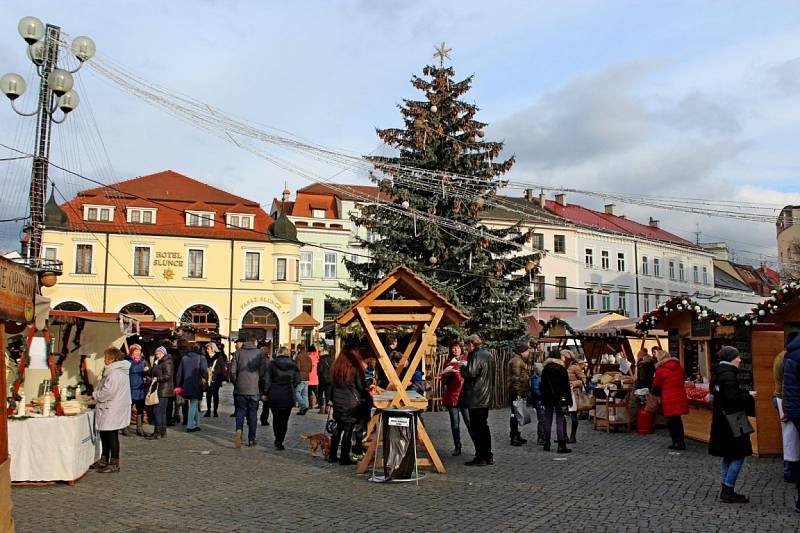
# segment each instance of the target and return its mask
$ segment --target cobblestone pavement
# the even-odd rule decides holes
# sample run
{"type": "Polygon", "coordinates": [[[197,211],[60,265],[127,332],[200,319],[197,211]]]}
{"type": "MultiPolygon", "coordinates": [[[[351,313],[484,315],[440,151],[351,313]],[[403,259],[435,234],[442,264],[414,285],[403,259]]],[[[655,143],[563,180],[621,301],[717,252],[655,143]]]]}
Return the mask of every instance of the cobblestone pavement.
{"type": "Polygon", "coordinates": [[[793,511],[794,487],[784,483],[779,459],[748,459],[737,488],[751,498],[750,505],[723,505],[719,503],[718,459],[708,456],[704,445],[692,442],[684,453],[669,453],[665,429],[648,436],[594,432],[584,420],[570,456],[542,452],[534,443],[516,449],[507,445],[508,412],[495,410],[490,415],[496,466],[471,469],[463,465],[473,448],[465,444],[465,457],[450,457],[451,440],[446,413],[426,413],[425,422],[449,472],[445,475],[430,474],[419,484],[374,484],[355,474],[355,468],[334,466],[312,457],[298,435],[323,431],[325,417],[315,413],[291,417],[286,452],[274,451],[272,429],[259,427],[257,448],[233,449],[230,388],[220,394],[226,401],[219,418],[202,418],[203,431],[191,434],[171,428],[167,440],[151,442],[138,437],[122,437],[122,473],[107,475],[89,473],[73,487],[62,484],[13,488],[14,514],[18,531],[301,531],[448,530],[468,531],[513,530],[559,531],[799,531],[800,516],[793,511]]]}

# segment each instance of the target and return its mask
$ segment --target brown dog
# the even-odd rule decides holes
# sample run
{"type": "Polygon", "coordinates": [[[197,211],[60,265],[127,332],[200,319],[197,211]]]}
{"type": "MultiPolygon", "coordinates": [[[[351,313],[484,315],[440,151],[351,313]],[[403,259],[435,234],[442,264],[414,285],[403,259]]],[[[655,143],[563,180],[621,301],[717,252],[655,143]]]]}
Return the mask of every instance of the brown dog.
{"type": "Polygon", "coordinates": [[[329,456],[331,443],[330,437],[329,437],[323,433],[316,433],[318,434],[306,435],[301,435],[301,440],[308,440],[312,457],[315,456],[316,453],[321,447],[322,457],[327,460],[329,456]]]}

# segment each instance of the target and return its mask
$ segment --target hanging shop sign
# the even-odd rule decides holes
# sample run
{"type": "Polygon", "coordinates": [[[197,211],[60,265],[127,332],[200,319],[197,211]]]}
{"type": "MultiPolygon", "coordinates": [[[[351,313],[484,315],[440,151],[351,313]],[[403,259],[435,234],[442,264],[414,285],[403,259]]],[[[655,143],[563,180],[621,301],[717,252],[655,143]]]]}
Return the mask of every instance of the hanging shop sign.
{"type": "Polygon", "coordinates": [[[29,322],[33,320],[34,314],[34,307],[33,300],[36,292],[37,280],[34,272],[6,258],[0,257],[0,319],[21,322],[29,322]]]}

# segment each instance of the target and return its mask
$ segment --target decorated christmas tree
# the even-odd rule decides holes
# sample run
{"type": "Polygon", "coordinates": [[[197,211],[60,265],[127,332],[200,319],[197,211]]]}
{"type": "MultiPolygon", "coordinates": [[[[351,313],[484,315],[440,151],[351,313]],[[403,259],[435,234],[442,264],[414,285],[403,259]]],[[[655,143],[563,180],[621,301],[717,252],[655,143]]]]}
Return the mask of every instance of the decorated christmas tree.
{"type": "Polygon", "coordinates": [[[531,279],[540,257],[525,245],[531,237],[518,228],[491,229],[480,223],[481,213],[488,208],[502,183],[501,177],[514,165],[514,157],[498,162],[504,144],[483,139],[486,123],[475,120],[478,106],[465,102],[463,97],[471,89],[472,76],[456,82],[454,68],[443,65],[449,51],[443,45],[436,50],[440,66],[429,65],[424,68],[422,77],[414,76],[410,82],[423,94],[422,100],[406,100],[399,106],[405,128],[378,129],[377,134],[385,143],[399,151],[396,157],[373,157],[372,161],[376,168],[373,179],[391,200],[390,205],[380,204],[365,205],[354,221],[370,230],[371,238],[362,242],[374,260],[363,263],[345,262],[355,284],[350,288],[356,297],[396,266],[404,264],[418,273],[454,304],[470,316],[463,333],[478,333],[486,342],[495,343],[519,339],[528,329],[524,318],[532,309],[531,279]]]}

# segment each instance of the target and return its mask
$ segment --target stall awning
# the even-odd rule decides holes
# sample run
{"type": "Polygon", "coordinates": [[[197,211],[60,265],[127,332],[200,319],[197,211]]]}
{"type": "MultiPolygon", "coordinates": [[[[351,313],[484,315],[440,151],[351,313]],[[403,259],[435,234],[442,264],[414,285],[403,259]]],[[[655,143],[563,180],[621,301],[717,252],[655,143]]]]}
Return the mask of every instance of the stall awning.
{"type": "Polygon", "coordinates": [[[309,314],[307,312],[303,312],[289,322],[289,326],[293,328],[312,328],[317,327],[321,324],[309,314]]]}

